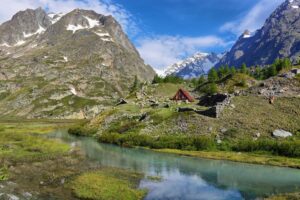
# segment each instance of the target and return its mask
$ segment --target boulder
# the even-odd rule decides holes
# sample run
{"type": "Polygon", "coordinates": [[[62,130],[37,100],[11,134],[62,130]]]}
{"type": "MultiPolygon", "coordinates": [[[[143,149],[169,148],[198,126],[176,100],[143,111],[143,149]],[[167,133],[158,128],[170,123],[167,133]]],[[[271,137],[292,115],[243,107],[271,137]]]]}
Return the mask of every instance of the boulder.
{"type": "Polygon", "coordinates": [[[221,128],[220,131],[220,132],[224,134],[225,133],[229,130],[225,128],[221,128]]]}
{"type": "Polygon", "coordinates": [[[285,138],[293,136],[293,134],[289,132],[279,129],[276,130],[271,134],[275,137],[281,138],[285,138]]]}
{"type": "Polygon", "coordinates": [[[139,119],[139,122],[144,121],[148,116],[148,114],[147,113],[143,113],[139,119]]]}
{"type": "Polygon", "coordinates": [[[262,135],[258,132],[254,134],[254,137],[258,138],[262,135]]]}
{"type": "Polygon", "coordinates": [[[128,103],[125,99],[121,98],[117,104],[116,105],[116,106],[123,105],[128,103]]]}
{"type": "Polygon", "coordinates": [[[184,107],[179,107],[178,109],[177,107],[177,112],[189,112],[196,111],[192,108],[184,107]]]}

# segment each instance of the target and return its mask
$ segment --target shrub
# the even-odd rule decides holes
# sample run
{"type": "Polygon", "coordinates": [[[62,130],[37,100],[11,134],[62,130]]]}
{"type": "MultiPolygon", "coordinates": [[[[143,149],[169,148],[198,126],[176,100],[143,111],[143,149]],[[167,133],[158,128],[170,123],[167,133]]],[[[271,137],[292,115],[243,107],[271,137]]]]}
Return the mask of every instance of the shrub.
{"type": "Polygon", "coordinates": [[[0,168],[0,181],[4,181],[8,179],[8,175],[9,176],[7,167],[4,167],[0,168]]]}
{"type": "Polygon", "coordinates": [[[217,81],[219,78],[218,76],[218,72],[213,68],[209,71],[208,76],[208,81],[213,82],[217,81]]]}
{"type": "Polygon", "coordinates": [[[213,83],[208,84],[204,92],[209,95],[212,95],[218,92],[218,88],[217,84],[213,82],[213,83]]]}
{"type": "Polygon", "coordinates": [[[264,151],[269,152],[275,155],[285,156],[290,157],[300,157],[300,141],[280,141],[268,139],[266,139],[255,141],[248,139],[249,140],[246,139],[239,142],[231,148],[235,151],[253,152],[258,151],[264,151]]]}
{"type": "Polygon", "coordinates": [[[157,138],[151,136],[131,133],[126,134],[110,133],[106,133],[99,136],[99,141],[105,143],[114,144],[122,146],[130,147],[135,146],[142,146],[149,147],[155,149],[161,149],[166,148],[171,149],[194,150],[208,150],[213,149],[216,147],[213,139],[209,137],[203,136],[193,136],[195,137],[187,136],[181,136],[167,135],[161,136],[157,138]]]}
{"type": "Polygon", "coordinates": [[[68,129],[68,133],[76,136],[90,136],[96,134],[97,130],[97,128],[93,128],[80,125],[76,126],[75,126],[68,129]]]}
{"type": "Polygon", "coordinates": [[[153,80],[152,82],[153,84],[162,83],[170,83],[179,84],[184,82],[184,79],[181,78],[173,75],[169,75],[165,77],[164,78],[157,75],[156,75],[153,80]]]}
{"type": "Polygon", "coordinates": [[[193,139],[193,145],[196,149],[197,150],[208,150],[215,149],[216,146],[214,141],[211,137],[203,136],[202,137],[198,136],[196,138],[196,135],[193,139]]]}

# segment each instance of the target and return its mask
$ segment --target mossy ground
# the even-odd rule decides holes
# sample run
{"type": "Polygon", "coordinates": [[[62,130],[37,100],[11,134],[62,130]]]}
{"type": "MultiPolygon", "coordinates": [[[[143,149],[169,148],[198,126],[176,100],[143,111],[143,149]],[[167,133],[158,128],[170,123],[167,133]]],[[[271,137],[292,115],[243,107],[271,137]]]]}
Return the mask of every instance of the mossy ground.
{"type": "Polygon", "coordinates": [[[41,121],[37,123],[29,120],[21,122],[11,122],[8,118],[6,122],[0,122],[0,159],[5,160],[17,161],[26,160],[34,160],[47,159],[52,156],[63,154],[69,151],[69,146],[60,142],[37,136],[39,134],[43,134],[48,133],[60,127],[66,126],[69,122],[58,124],[52,124],[46,121],[44,122],[41,121]]]}
{"type": "Polygon", "coordinates": [[[101,199],[126,199],[141,199],[147,192],[136,189],[143,175],[138,173],[123,170],[103,168],[97,164],[86,160],[79,150],[71,148],[70,146],[57,140],[49,139],[44,135],[59,128],[71,127],[75,123],[82,123],[82,121],[67,121],[45,120],[20,120],[16,123],[15,119],[11,118],[0,121],[0,181],[3,187],[2,192],[6,190],[21,198],[24,193],[29,193],[38,199],[78,199],[78,198],[96,200],[100,197],[106,197],[101,199]],[[9,181],[13,183],[12,187],[4,181],[9,181]],[[99,186],[105,190],[100,190],[95,186],[99,186]],[[119,196],[121,198],[112,198],[119,196]],[[83,191],[84,188],[88,190],[83,191]]]}
{"type": "Polygon", "coordinates": [[[284,194],[275,196],[271,196],[271,197],[264,199],[267,200],[299,200],[300,198],[300,193],[294,193],[290,194],[284,194]]]}
{"type": "Polygon", "coordinates": [[[108,169],[102,169],[97,171],[85,173],[77,177],[68,184],[68,185],[73,191],[76,196],[81,199],[106,200],[136,200],[143,199],[147,191],[137,189],[140,179],[144,177],[141,173],[130,172],[123,170],[110,168],[108,169]]]}

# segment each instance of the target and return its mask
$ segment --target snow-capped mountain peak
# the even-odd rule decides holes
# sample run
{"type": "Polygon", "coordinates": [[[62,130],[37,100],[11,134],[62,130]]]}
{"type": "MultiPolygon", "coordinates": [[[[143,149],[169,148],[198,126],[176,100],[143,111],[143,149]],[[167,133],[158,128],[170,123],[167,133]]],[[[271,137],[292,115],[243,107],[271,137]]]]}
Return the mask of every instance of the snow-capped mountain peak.
{"type": "Polygon", "coordinates": [[[168,67],[167,68],[164,74],[165,76],[170,75],[174,75],[187,79],[191,78],[198,77],[207,73],[215,64],[219,62],[222,56],[214,53],[205,53],[199,52],[188,58],[184,60],[174,64],[168,67]]]}

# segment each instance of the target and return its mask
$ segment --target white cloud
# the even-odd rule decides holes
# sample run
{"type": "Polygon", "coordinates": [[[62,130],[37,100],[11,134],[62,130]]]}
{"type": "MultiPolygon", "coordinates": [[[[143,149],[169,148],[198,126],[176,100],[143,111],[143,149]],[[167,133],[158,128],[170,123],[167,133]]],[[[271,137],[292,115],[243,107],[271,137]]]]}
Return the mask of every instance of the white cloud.
{"type": "Polygon", "coordinates": [[[24,9],[30,8],[34,9],[40,7],[46,9],[50,12],[54,12],[56,13],[61,12],[65,13],[77,8],[92,10],[94,10],[99,13],[106,15],[111,15],[115,17],[123,27],[126,32],[134,33],[137,29],[137,27],[134,22],[130,13],[121,6],[120,5],[111,3],[109,0],[83,0],[85,1],[79,0],[1,0],[0,5],[0,23],[8,20],[16,13],[21,10],[26,10],[24,9]]]}
{"type": "Polygon", "coordinates": [[[155,37],[151,37],[139,39],[137,42],[137,48],[143,58],[147,64],[149,64],[154,67],[157,72],[161,73],[164,68],[181,60],[185,57],[193,54],[200,49],[205,48],[219,46],[227,46],[228,44],[221,39],[215,36],[195,37],[166,36],[157,36],[155,37]]]}
{"type": "Polygon", "coordinates": [[[265,21],[270,15],[284,0],[259,0],[259,1],[255,6],[251,8],[249,12],[240,20],[233,21],[225,23],[220,29],[222,31],[228,31],[238,35],[240,35],[247,29],[253,32],[254,31],[258,29],[263,25],[265,21]]]}

